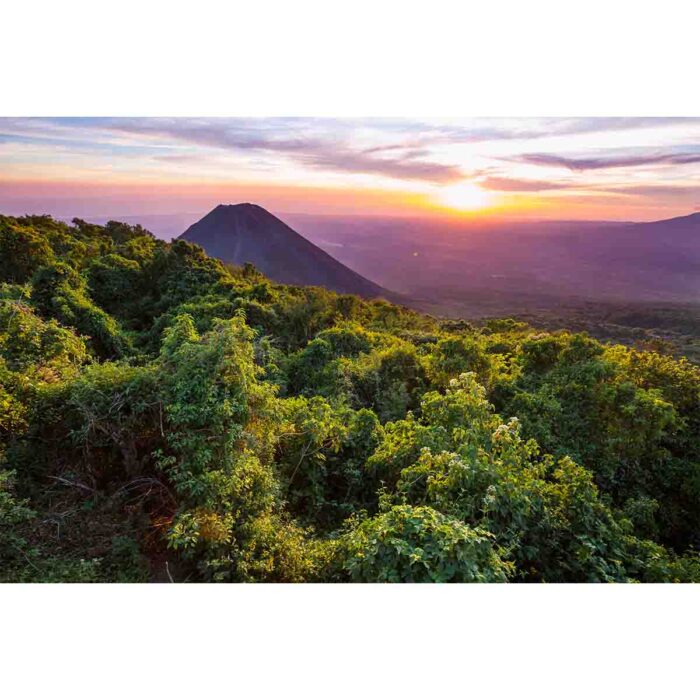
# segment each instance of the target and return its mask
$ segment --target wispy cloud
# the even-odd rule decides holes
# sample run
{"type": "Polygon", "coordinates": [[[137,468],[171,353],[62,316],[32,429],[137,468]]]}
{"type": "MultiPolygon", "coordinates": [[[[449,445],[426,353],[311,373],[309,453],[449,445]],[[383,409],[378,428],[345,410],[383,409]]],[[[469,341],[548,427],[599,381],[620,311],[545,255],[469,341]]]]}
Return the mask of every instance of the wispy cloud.
{"type": "MultiPolygon", "coordinates": [[[[448,118],[392,119],[266,118],[99,118],[0,118],[0,181],[49,180],[109,183],[185,183],[205,187],[250,187],[289,189],[315,187],[324,192],[371,192],[383,197],[402,197],[407,206],[427,206],[441,199],[441,186],[466,179],[493,193],[491,199],[508,207],[564,206],[597,202],[628,217],[628,207],[696,207],[700,170],[700,118],[607,117],[597,118],[448,118]]],[[[83,192],[76,186],[77,199],[83,192]]]]}
{"type": "Polygon", "coordinates": [[[153,159],[161,162],[170,163],[195,163],[202,162],[203,159],[199,156],[195,154],[170,154],[154,155],[153,159]]]}
{"type": "Polygon", "coordinates": [[[386,158],[376,158],[363,152],[353,152],[347,149],[321,148],[314,151],[306,152],[298,158],[303,162],[314,167],[344,172],[377,174],[399,179],[426,181],[442,184],[459,180],[464,178],[464,174],[459,167],[415,158],[410,156],[386,158]]]}
{"type": "Polygon", "coordinates": [[[660,164],[677,165],[700,163],[700,146],[694,146],[687,152],[650,153],[633,155],[618,155],[579,158],[543,153],[524,154],[508,159],[514,161],[534,165],[565,168],[576,172],[617,168],[635,167],[660,164]]]}
{"type": "Polygon", "coordinates": [[[315,120],[273,119],[261,126],[259,120],[173,120],[139,119],[135,120],[111,120],[106,125],[110,130],[172,139],[189,144],[234,151],[252,151],[281,154],[309,167],[339,172],[377,174],[399,179],[444,183],[461,179],[464,175],[459,167],[424,159],[427,150],[407,147],[401,143],[361,149],[354,148],[342,137],[344,133],[318,133],[318,124],[315,120]],[[396,154],[387,157],[386,153],[396,154]]]}
{"type": "Polygon", "coordinates": [[[508,192],[537,192],[542,191],[568,189],[575,186],[574,184],[556,181],[531,180],[502,177],[487,177],[479,182],[480,187],[490,190],[508,192]]]}
{"type": "Polygon", "coordinates": [[[560,136],[573,136],[609,132],[620,132],[644,129],[658,129],[677,126],[696,127],[700,126],[700,118],[690,117],[586,117],[582,118],[525,118],[473,119],[467,124],[455,123],[433,124],[425,122],[395,120],[385,125],[390,132],[414,134],[414,143],[426,145],[440,143],[477,143],[491,141],[532,140],[560,136]]]}
{"type": "Polygon", "coordinates": [[[72,118],[68,119],[0,119],[0,142],[44,145],[49,148],[64,147],[86,149],[97,153],[107,151],[114,157],[131,153],[150,156],[158,161],[177,163],[196,159],[182,150],[191,147],[214,149],[233,154],[258,154],[281,157],[309,168],[340,173],[373,174],[401,180],[414,180],[442,184],[460,179],[464,176],[458,165],[431,160],[428,149],[415,147],[409,140],[368,147],[356,142],[356,132],[360,125],[353,121],[291,118],[251,119],[195,118],[72,118]]]}
{"type": "MultiPolygon", "coordinates": [[[[531,140],[560,136],[687,125],[700,126],[700,119],[691,118],[617,117],[589,118],[518,118],[454,120],[277,118],[264,119],[240,118],[76,118],[0,120],[5,128],[0,136],[3,140],[65,144],[75,149],[79,141],[97,150],[108,148],[126,149],[126,144],[114,141],[125,137],[139,139],[139,147],[132,145],[133,150],[162,147],[171,148],[176,144],[218,149],[236,153],[256,152],[280,156],[312,168],[344,173],[375,174],[401,180],[416,180],[442,184],[468,176],[457,164],[436,160],[432,152],[433,147],[454,144],[477,144],[492,141],[531,140]],[[359,132],[372,132],[382,143],[367,147],[356,143],[359,132]]],[[[558,166],[577,171],[665,162],[679,164],[697,161],[698,155],[673,154],[616,158],[568,158],[557,154],[535,152],[518,157],[523,163],[558,166]]]]}
{"type": "Polygon", "coordinates": [[[699,187],[694,186],[663,184],[641,184],[637,185],[630,185],[608,186],[600,188],[596,188],[598,191],[612,193],[661,199],[673,198],[693,200],[697,195],[699,187]]]}

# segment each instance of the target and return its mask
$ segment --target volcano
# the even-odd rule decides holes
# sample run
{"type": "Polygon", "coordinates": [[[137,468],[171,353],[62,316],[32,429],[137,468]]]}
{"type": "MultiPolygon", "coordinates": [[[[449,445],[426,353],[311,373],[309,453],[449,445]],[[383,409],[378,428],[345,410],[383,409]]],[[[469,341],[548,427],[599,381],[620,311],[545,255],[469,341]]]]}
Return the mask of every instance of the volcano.
{"type": "Polygon", "coordinates": [[[255,204],[245,203],[232,205],[219,205],[200,220],[188,228],[179,238],[200,245],[209,255],[237,265],[251,263],[261,272],[271,279],[281,284],[320,286],[339,293],[355,294],[367,298],[383,297],[390,299],[395,295],[350,269],[312,243],[265,209],[255,204]]]}

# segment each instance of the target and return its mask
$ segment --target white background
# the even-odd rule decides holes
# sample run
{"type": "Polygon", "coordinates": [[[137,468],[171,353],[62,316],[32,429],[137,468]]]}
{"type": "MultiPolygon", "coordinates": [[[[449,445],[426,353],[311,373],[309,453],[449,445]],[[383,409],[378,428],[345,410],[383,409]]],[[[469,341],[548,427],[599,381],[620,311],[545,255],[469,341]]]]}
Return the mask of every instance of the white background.
{"type": "Polygon", "coordinates": [[[479,116],[698,115],[699,27],[697,2],[628,0],[490,0],[482,2],[433,0],[351,0],[228,1],[92,0],[3,2],[0,11],[0,112],[6,116],[55,115],[156,115],[479,116]]]}
{"type": "MultiPolygon", "coordinates": [[[[4,2],[0,10],[0,116],[73,115],[570,116],[700,116],[698,12],[693,2],[594,1],[374,2],[262,2],[100,2],[4,2]]],[[[0,693],[7,698],[349,698],[534,697],[541,698],[675,698],[697,694],[700,586],[0,586],[0,693]]]]}

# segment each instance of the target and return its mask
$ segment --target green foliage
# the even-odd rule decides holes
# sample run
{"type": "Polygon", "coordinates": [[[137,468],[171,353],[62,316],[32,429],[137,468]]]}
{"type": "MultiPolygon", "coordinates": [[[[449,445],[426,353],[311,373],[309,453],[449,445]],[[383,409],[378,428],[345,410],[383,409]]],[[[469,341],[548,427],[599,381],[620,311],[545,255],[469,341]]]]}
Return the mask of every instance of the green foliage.
{"type": "Polygon", "coordinates": [[[338,527],[343,520],[358,510],[376,507],[376,491],[363,466],[380,442],[383,432],[376,415],[367,409],[353,411],[344,407],[335,409],[325,400],[319,397],[308,399],[298,397],[283,401],[283,410],[287,423],[279,440],[277,464],[282,476],[289,507],[295,515],[323,530],[331,530],[338,527]]]}
{"type": "Polygon", "coordinates": [[[352,403],[356,406],[370,408],[375,411],[382,422],[397,419],[418,406],[421,394],[429,386],[422,360],[414,346],[397,339],[388,346],[360,356],[355,360],[343,360],[341,364],[345,377],[351,388],[352,403]]]}
{"type": "Polygon", "coordinates": [[[119,357],[127,353],[129,348],[128,338],[124,335],[115,319],[92,302],[87,294],[84,279],[71,267],[64,263],[60,263],[39,269],[33,279],[32,302],[42,315],[55,319],[63,325],[73,328],[80,334],[87,336],[96,354],[103,358],[119,357]]]}
{"type": "Polygon", "coordinates": [[[53,258],[53,252],[47,240],[33,229],[22,225],[8,217],[0,216],[0,282],[7,282],[15,284],[21,284],[27,282],[38,268],[50,263],[53,258]]]}
{"type": "Polygon", "coordinates": [[[517,418],[503,423],[488,404],[483,387],[476,383],[473,375],[466,374],[452,384],[446,395],[434,393],[424,396],[421,422],[407,421],[387,427],[387,443],[372,457],[372,467],[391,481],[398,477],[396,485],[397,498],[406,502],[429,506],[494,534],[498,543],[511,556],[521,579],[548,581],[603,581],[632,579],[634,573],[628,524],[617,517],[600,498],[590,473],[566,456],[558,460],[548,455],[541,456],[535,440],[523,440],[517,418]]]}
{"type": "Polygon", "coordinates": [[[62,327],[54,320],[45,321],[36,314],[26,300],[14,300],[0,299],[0,353],[10,370],[41,376],[48,380],[52,376],[57,378],[82,364],[87,358],[87,351],[84,341],[69,329],[62,327]]]}
{"type": "Polygon", "coordinates": [[[700,457],[696,436],[700,428],[699,373],[695,366],[653,353],[642,353],[617,347],[606,349],[591,339],[579,335],[535,336],[522,344],[521,374],[500,389],[501,410],[520,417],[525,432],[555,455],[570,455],[593,472],[597,483],[621,507],[631,499],[651,499],[659,502],[651,527],[665,542],[681,548],[690,545],[700,526],[700,457]]]}
{"type": "Polygon", "coordinates": [[[137,262],[117,254],[109,254],[94,261],[87,270],[88,284],[91,298],[102,308],[109,313],[122,316],[129,314],[129,309],[140,299],[143,292],[142,288],[141,268],[137,262]]]}
{"type": "Polygon", "coordinates": [[[36,515],[27,505],[26,501],[18,500],[14,492],[13,473],[6,471],[0,471],[0,561],[3,565],[0,571],[0,581],[13,569],[27,557],[25,550],[28,546],[26,541],[19,532],[19,526],[32,519],[36,515]]]}
{"type": "Polygon", "coordinates": [[[254,268],[224,265],[188,242],[162,243],[140,227],[113,222],[100,226],[77,220],[70,226],[43,216],[0,218],[0,581],[700,581],[700,372],[695,364],[662,353],[600,343],[583,334],[541,332],[513,319],[493,319],[480,328],[463,321],[439,321],[391,304],[326,291],[273,284],[254,268]]]}
{"type": "Polygon", "coordinates": [[[429,507],[404,505],[395,507],[370,519],[364,520],[343,537],[337,555],[340,560],[337,565],[341,574],[356,582],[441,582],[505,582],[513,569],[500,558],[494,546],[493,537],[486,531],[471,528],[459,521],[445,516],[429,507]]]}
{"type": "Polygon", "coordinates": [[[486,385],[490,384],[491,362],[484,349],[483,345],[477,337],[463,336],[457,336],[441,339],[432,347],[427,360],[428,374],[434,385],[441,387],[447,387],[451,379],[465,372],[474,372],[482,384],[486,385]]]}

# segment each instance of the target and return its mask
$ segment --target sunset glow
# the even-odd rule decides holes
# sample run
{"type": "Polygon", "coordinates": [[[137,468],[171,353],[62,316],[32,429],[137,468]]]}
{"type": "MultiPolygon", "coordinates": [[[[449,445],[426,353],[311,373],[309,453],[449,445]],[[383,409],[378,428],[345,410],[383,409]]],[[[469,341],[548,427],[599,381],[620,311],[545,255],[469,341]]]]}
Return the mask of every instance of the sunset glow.
{"type": "Polygon", "coordinates": [[[493,198],[490,194],[481,189],[477,186],[470,183],[459,183],[459,184],[448,186],[440,190],[439,196],[439,200],[443,205],[456,210],[470,211],[482,209],[488,206],[493,198]]]}
{"type": "Polygon", "coordinates": [[[0,212],[12,214],[43,212],[63,217],[109,217],[185,213],[201,215],[220,202],[254,201],[277,213],[352,214],[399,216],[478,215],[482,217],[636,220],[651,220],[691,213],[700,207],[700,118],[357,119],[293,118],[0,118],[0,212]]]}

